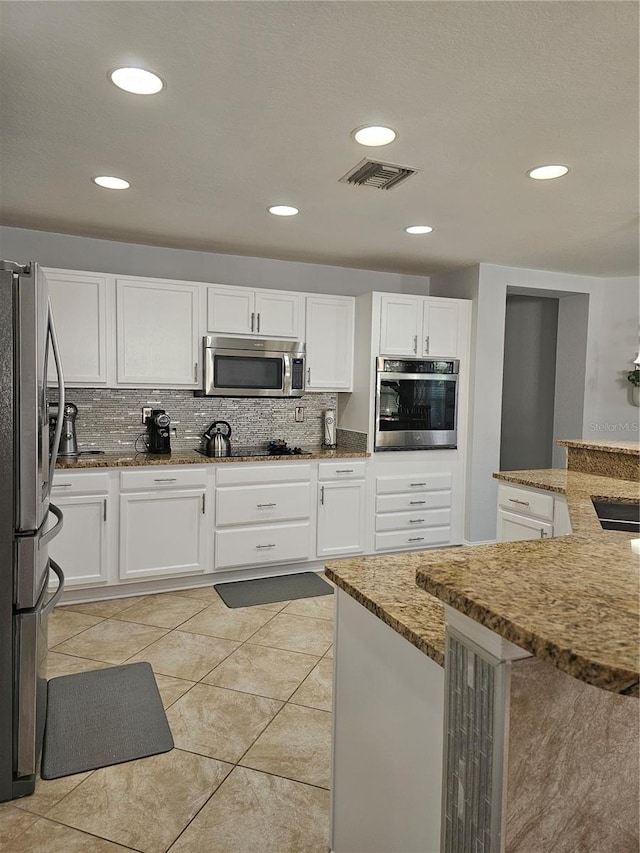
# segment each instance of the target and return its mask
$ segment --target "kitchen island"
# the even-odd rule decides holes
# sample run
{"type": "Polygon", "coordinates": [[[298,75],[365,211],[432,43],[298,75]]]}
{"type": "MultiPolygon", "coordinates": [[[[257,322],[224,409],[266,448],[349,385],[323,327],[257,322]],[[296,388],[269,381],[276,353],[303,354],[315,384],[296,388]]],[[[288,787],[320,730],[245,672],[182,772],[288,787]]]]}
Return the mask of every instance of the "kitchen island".
{"type": "Polygon", "coordinates": [[[352,559],[326,565],[327,576],[338,586],[336,632],[333,840],[333,853],[391,850],[438,853],[442,813],[447,827],[445,850],[462,851],[459,830],[470,832],[493,852],[501,842],[509,853],[638,851],[638,559],[631,551],[628,533],[601,531],[590,496],[633,502],[638,500],[638,483],[571,471],[501,473],[500,478],[567,495],[573,535],[549,540],[505,543],[374,558],[352,559]],[[434,760],[439,747],[449,756],[445,807],[440,806],[442,760],[434,760]],[[469,721],[463,727],[451,717],[443,743],[446,689],[449,693],[448,707],[469,721]],[[346,780],[358,793],[353,817],[344,801],[346,780]],[[390,816],[399,802],[405,803],[399,835],[390,816]],[[360,829],[370,812],[379,839],[360,829]],[[344,746],[354,734],[361,754],[344,746]],[[472,741],[474,734],[485,737],[484,749],[472,741]],[[490,714],[483,704],[490,695],[494,702],[490,714]],[[372,702],[378,702],[383,711],[374,714],[372,702]]]}

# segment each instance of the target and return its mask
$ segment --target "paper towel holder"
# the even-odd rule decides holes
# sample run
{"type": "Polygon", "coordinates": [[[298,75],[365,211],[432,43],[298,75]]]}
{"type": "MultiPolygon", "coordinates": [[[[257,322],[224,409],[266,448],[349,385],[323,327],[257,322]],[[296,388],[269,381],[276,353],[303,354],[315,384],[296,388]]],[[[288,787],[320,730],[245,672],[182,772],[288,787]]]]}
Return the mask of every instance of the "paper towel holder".
{"type": "Polygon", "coordinates": [[[336,414],[334,409],[328,409],[323,412],[323,437],[322,446],[326,448],[336,448],[336,414]]]}

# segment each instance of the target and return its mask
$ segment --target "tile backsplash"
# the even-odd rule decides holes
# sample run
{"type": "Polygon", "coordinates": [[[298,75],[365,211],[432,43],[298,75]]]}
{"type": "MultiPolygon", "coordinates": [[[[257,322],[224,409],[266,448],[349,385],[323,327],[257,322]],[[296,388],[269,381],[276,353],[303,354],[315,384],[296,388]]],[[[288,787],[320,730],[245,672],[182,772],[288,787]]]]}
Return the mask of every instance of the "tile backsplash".
{"type": "Polygon", "coordinates": [[[231,445],[244,446],[267,443],[270,439],[285,439],[290,446],[318,447],[323,439],[322,414],[325,409],[337,409],[337,398],[335,393],[316,393],[297,398],[276,399],[234,398],[208,398],[194,397],[191,391],[181,390],[68,388],[67,399],[78,407],[76,427],[79,449],[130,450],[139,436],[147,434],[141,422],[141,410],[143,406],[164,409],[171,418],[171,427],[176,429],[176,434],[171,433],[171,448],[182,450],[200,447],[202,434],[214,420],[227,420],[232,428],[231,445]],[[304,407],[304,422],[295,423],[295,407],[304,407]]]}

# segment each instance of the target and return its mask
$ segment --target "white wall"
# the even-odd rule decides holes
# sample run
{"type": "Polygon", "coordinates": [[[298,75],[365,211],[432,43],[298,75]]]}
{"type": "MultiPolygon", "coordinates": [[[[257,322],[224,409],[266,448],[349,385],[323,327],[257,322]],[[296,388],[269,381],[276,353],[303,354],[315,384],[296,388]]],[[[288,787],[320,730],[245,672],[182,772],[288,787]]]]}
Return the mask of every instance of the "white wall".
{"type": "MultiPolygon", "coordinates": [[[[618,336],[623,335],[627,348],[632,325],[638,331],[638,279],[609,279],[483,264],[441,276],[431,276],[431,295],[469,298],[474,299],[472,347],[473,375],[473,394],[466,488],[466,540],[470,542],[493,541],[495,536],[497,483],[491,475],[499,469],[500,449],[501,399],[506,298],[507,288],[519,293],[541,295],[540,291],[561,299],[583,293],[588,299],[585,354],[578,353],[578,359],[584,363],[584,392],[582,414],[582,434],[564,437],[592,437],[596,434],[590,425],[603,422],[603,418],[624,413],[624,422],[637,423],[637,410],[623,403],[624,393],[612,399],[616,371],[614,365],[621,356],[618,336]]],[[[623,366],[628,366],[637,351],[637,338],[635,349],[631,346],[623,366]]],[[[637,437],[637,433],[631,434],[625,431],[625,438],[637,437]]],[[[557,374],[556,383],[567,378],[557,374]]],[[[563,403],[569,398],[560,396],[563,403]]]]}
{"type": "Polygon", "coordinates": [[[630,386],[626,377],[639,350],[640,281],[637,276],[614,279],[603,279],[603,297],[600,330],[600,346],[595,375],[592,380],[592,390],[593,404],[590,411],[590,419],[585,421],[583,436],[587,438],[639,440],[639,409],[630,403],[630,386]]]}
{"type": "Polygon", "coordinates": [[[210,282],[221,284],[355,296],[372,291],[403,292],[427,295],[429,291],[429,277],[416,276],[315,264],[150,246],[8,227],[0,227],[0,242],[2,259],[24,263],[34,260],[45,266],[86,271],[210,282]]]}

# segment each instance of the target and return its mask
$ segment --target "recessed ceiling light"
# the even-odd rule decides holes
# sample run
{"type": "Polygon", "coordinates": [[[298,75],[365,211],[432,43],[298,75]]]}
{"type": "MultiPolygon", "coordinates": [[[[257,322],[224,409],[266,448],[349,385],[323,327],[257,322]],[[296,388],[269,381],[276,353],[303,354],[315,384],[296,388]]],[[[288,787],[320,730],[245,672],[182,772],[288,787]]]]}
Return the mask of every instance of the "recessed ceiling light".
{"type": "Polygon", "coordinates": [[[434,230],[433,227],[426,225],[414,225],[405,228],[406,233],[413,234],[426,234],[431,232],[434,230]]]}
{"type": "Polygon", "coordinates": [[[110,72],[109,76],[112,82],[120,88],[130,93],[148,95],[158,93],[164,86],[164,82],[158,75],[142,68],[128,67],[123,67],[110,72]]]}
{"type": "Polygon", "coordinates": [[[565,165],[543,165],[531,169],[527,173],[528,176],[536,180],[549,180],[564,176],[568,173],[569,167],[565,165]]]}
{"type": "Polygon", "coordinates": [[[268,211],[272,214],[279,216],[291,216],[295,215],[299,213],[299,211],[296,207],[284,205],[276,205],[268,208],[268,211]]]}
{"type": "Polygon", "coordinates": [[[387,145],[395,140],[397,135],[396,131],[391,128],[382,126],[365,126],[355,129],[352,133],[353,137],[359,144],[372,147],[387,145]]]}
{"type": "Polygon", "coordinates": [[[110,189],[121,190],[130,188],[130,183],[124,179],[112,176],[98,176],[93,178],[94,183],[101,187],[110,189]]]}

